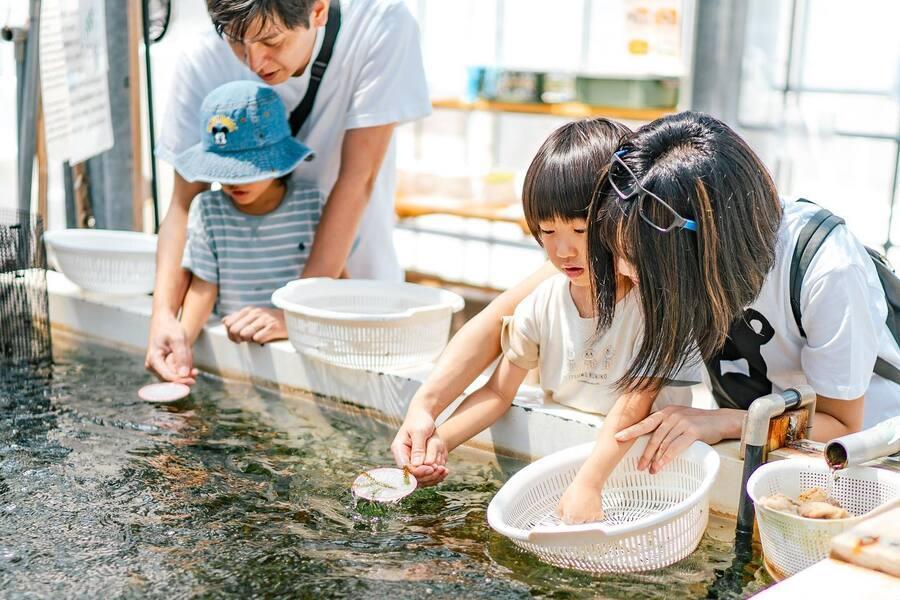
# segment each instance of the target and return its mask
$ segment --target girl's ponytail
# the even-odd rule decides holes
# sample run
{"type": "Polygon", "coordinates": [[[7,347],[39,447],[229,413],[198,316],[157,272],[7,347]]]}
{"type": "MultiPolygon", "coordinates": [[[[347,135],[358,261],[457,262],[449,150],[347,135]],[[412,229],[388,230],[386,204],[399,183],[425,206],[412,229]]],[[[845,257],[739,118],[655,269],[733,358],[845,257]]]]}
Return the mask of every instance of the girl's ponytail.
{"type": "MultiPolygon", "coordinates": [[[[738,135],[720,121],[704,114],[688,112],[662,118],[642,127],[624,142],[622,159],[642,187],[660,198],[682,217],[697,222],[696,231],[681,228],[661,233],[638,215],[641,206],[654,218],[667,213],[658,201],[641,193],[623,201],[611,188],[608,177],[603,180],[592,213],[590,248],[595,289],[609,279],[602,266],[612,263],[611,255],[626,259],[636,267],[644,321],[644,337],[635,359],[619,386],[624,389],[659,388],[699,352],[705,359],[715,354],[725,342],[731,324],[756,297],[774,263],[776,242],[782,209],[773,182],[761,160],[738,135]]],[[[598,315],[614,309],[614,297],[597,294],[598,315]]]]}

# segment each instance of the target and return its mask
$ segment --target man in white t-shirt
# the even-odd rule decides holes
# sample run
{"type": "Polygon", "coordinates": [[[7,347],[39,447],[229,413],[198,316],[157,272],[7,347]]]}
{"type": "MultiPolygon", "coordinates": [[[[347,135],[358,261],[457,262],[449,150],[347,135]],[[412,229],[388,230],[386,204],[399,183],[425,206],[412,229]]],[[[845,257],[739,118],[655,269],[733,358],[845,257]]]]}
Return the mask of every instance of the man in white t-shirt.
{"type": "MultiPolygon", "coordinates": [[[[310,181],[328,196],[303,277],[347,275],[358,278],[401,280],[402,275],[392,241],[395,158],[393,134],[395,125],[427,116],[431,109],[424,73],[417,24],[402,0],[340,0],[340,27],[331,56],[310,114],[296,136],[317,153],[314,161],[302,163],[292,177],[310,181]]],[[[273,0],[253,3],[242,0],[206,0],[215,30],[201,37],[179,60],[156,152],[161,159],[169,161],[199,140],[196,124],[198,110],[207,93],[226,82],[244,79],[262,81],[273,86],[290,112],[303,100],[310,82],[310,66],[323,47],[331,0],[273,0]]],[[[180,266],[190,203],[207,185],[187,181],[176,172],[171,205],[160,227],[156,283],[146,365],[163,379],[193,383],[194,372],[189,346],[176,314],[189,279],[180,266]]],[[[229,337],[236,341],[249,341],[257,331],[275,324],[283,328],[283,317],[275,310],[252,309],[227,323],[229,337]]]]}

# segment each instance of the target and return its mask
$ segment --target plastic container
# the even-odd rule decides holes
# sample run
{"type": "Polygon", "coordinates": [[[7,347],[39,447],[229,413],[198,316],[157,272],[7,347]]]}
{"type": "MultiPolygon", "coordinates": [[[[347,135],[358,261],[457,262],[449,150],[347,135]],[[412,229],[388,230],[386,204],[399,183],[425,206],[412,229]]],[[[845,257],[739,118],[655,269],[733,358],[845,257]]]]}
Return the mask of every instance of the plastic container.
{"type": "Polygon", "coordinates": [[[410,367],[433,361],[443,351],[448,339],[452,314],[464,308],[464,301],[459,295],[445,290],[413,284],[364,280],[315,278],[292,281],[272,295],[273,305],[284,310],[289,339],[298,352],[338,366],[377,371],[410,367]]]}
{"type": "Polygon", "coordinates": [[[51,263],[70,280],[86,291],[112,295],[138,295],[151,293],[154,289],[157,239],[155,235],[125,231],[86,229],[67,229],[44,232],[44,238],[51,263]]]}
{"type": "Polygon", "coordinates": [[[593,105],[629,108],[672,108],[676,106],[678,101],[678,79],[626,79],[577,77],[575,86],[577,99],[581,102],[593,105]]]}
{"type": "Polygon", "coordinates": [[[780,580],[793,575],[827,557],[831,539],[859,522],[866,513],[900,496],[900,473],[867,467],[854,467],[833,473],[823,459],[798,458],[776,461],[762,466],[748,479],[747,492],[755,505],[758,526],[767,568],[773,577],[780,580]],[[854,516],[850,518],[834,520],[811,519],[766,508],[757,502],[761,498],[778,492],[796,499],[802,491],[815,487],[822,488],[854,516]]]}
{"type": "Polygon", "coordinates": [[[536,72],[501,70],[496,75],[495,88],[491,99],[499,102],[516,103],[540,103],[543,90],[544,74],[536,72]]]}
{"type": "Polygon", "coordinates": [[[649,437],[638,440],[621,461],[601,492],[605,521],[580,525],[563,525],[553,514],[560,498],[594,447],[593,442],[573,447],[542,458],[516,473],[500,490],[489,505],[487,517],[491,527],[540,559],[553,565],[596,573],[613,572],[635,572],[664,568],[691,554],[706,530],[709,510],[709,492],[719,469],[719,456],[711,447],[701,442],[696,442],[657,475],[636,469],[638,461],[649,437]]]}
{"type": "Polygon", "coordinates": [[[543,89],[540,100],[548,104],[574,102],[576,99],[576,76],[570,73],[552,72],[544,74],[543,89]]]}

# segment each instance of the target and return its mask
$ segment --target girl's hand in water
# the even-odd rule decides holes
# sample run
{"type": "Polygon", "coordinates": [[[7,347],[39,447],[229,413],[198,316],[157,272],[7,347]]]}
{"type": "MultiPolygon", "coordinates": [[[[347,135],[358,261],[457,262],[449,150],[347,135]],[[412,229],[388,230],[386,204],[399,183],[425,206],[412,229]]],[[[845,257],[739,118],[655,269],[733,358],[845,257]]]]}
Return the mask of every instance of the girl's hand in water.
{"type": "Polygon", "coordinates": [[[583,482],[576,477],[563,494],[556,509],[555,514],[567,524],[577,524],[594,522],[602,520],[604,516],[602,506],[600,490],[594,485],[583,482]]]}
{"type": "Polygon", "coordinates": [[[650,469],[650,473],[655,474],[661,470],[695,441],[699,440],[712,445],[725,439],[740,438],[741,430],[745,411],[734,409],[716,409],[710,410],[679,406],[668,406],[641,421],[616,433],[615,437],[618,442],[626,442],[646,434],[653,433],[638,463],[638,470],[650,469]]]}
{"type": "Polygon", "coordinates": [[[425,410],[410,409],[391,446],[391,450],[398,467],[406,467],[416,478],[419,484],[424,487],[437,484],[447,476],[448,472],[444,464],[446,460],[446,448],[437,436],[434,418],[425,410]],[[438,445],[443,449],[444,463],[434,464],[433,460],[429,462],[428,458],[430,450],[432,456],[439,456],[438,445]],[[437,441],[431,442],[435,437],[437,441]]]}
{"type": "Polygon", "coordinates": [[[419,487],[427,487],[435,485],[443,481],[449,473],[446,464],[449,452],[444,442],[440,437],[436,431],[428,440],[426,446],[426,451],[423,466],[430,466],[433,470],[431,474],[421,479],[417,478],[419,487]]]}

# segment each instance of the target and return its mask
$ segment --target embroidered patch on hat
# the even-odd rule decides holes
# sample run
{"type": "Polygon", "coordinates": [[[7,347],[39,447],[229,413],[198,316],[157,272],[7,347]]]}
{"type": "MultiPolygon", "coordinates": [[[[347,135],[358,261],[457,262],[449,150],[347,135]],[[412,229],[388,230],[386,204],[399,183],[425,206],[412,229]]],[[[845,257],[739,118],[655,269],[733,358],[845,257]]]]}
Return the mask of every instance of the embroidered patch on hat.
{"type": "Polygon", "coordinates": [[[234,132],[237,128],[235,122],[229,117],[222,115],[215,115],[209,119],[207,126],[207,131],[213,135],[213,140],[216,145],[223,146],[227,144],[227,134],[234,132]]]}

